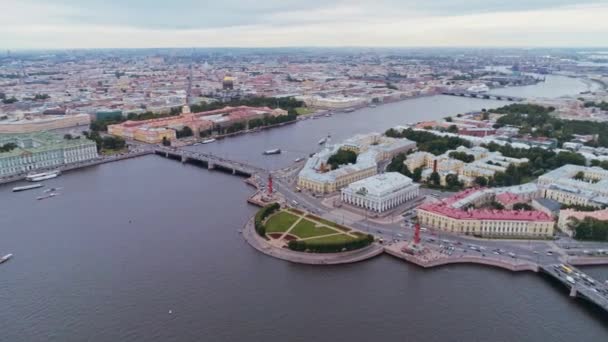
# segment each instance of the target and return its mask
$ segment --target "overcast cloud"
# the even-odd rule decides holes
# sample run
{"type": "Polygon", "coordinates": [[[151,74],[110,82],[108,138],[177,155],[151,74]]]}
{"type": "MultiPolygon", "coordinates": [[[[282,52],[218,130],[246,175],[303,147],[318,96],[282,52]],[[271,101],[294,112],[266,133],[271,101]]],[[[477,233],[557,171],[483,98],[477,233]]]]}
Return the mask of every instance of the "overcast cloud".
{"type": "Polygon", "coordinates": [[[213,1],[183,0],[0,0],[0,48],[93,48],[116,47],[208,47],[231,46],[253,47],[296,46],[608,46],[608,1],[582,0],[470,0],[466,1],[450,0],[306,0],[219,0],[213,1]]]}

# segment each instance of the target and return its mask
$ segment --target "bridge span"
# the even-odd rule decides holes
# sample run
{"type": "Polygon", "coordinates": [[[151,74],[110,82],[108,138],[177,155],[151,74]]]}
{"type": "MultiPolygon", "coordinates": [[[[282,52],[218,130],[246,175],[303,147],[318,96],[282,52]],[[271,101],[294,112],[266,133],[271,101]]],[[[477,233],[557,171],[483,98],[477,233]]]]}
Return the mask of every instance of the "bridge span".
{"type": "Polygon", "coordinates": [[[177,149],[157,147],[154,151],[155,154],[171,159],[177,160],[183,163],[189,163],[202,165],[206,167],[210,170],[217,170],[231,173],[235,175],[251,176],[268,172],[266,170],[249,164],[224,158],[209,153],[197,152],[177,149]]]}
{"type": "Polygon", "coordinates": [[[516,102],[520,102],[525,100],[525,98],[521,97],[505,95],[494,94],[488,93],[480,93],[464,91],[449,91],[441,93],[444,95],[456,96],[483,99],[499,100],[504,101],[516,102]]]}
{"type": "Polygon", "coordinates": [[[551,264],[549,265],[542,265],[540,269],[543,272],[547,274],[568,288],[571,297],[577,297],[582,298],[596,305],[608,313],[608,284],[604,283],[589,276],[580,270],[570,265],[560,264],[551,264]]]}

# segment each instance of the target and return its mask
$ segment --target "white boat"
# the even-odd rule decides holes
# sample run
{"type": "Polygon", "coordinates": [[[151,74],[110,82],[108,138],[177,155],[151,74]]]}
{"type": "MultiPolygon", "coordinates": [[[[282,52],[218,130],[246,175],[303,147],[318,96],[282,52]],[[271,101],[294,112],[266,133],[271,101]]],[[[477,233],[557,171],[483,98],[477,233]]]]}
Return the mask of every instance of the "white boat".
{"type": "Polygon", "coordinates": [[[301,158],[297,158],[293,161],[295,162],[296,162],[296,163],[304,160],[304,158],[299,157],[301,158]]]}
{"type": "Polygon", "coordinates": [[[279,154],[281,153],[281,150],[279,149],[270,149],[272,150],[267,150],[263,152],[264,155],[268,155],[279,154]]]}
{"type": "Polygon", "coordinates": [[[327,140],[327,138],[321,138],[323,139],[319,140],[318,144],[321,145],[325,144],[327,140]]]}
{"type": "Polygon", "coordinates": [[[211,139],[207,139],[202,141],[202,144],[208,144],[216,141],[216,139],[212,138],[211,139]]]}
{"type": "Polygon", "coordinates": [[[43,191],[45,193],[54,192],[63,188],[50,188],[43,191]]]}
{"type": "Polygon", "coordinates": [[[58,194],[55,193],[51,193],[49,194],[37,197],[37,200],[42,200],[54,197],[58,194]]]}
{"type": "Polygon", "coordinates": [[[1,264],[9,260],[13,255],[14,254],[8,254],[6,255],[1,258],[0,259],[0,264],[1,264]]]}
{"type": "Polygon", "coordinates": [[[38,183],[36,184],[26,186],[22,186],[16,187],[11,190],[14,192],[18,192],[33,189],[39,188],[43,186],[43,184],[38,183]]]}
{"type": "Polygon", "coordinates": [[[26,176],[26,180],[34,182],[39,181],[50,179],[58,177],[61,173],[61,171],[59,170],[53,170],[55,171],[51,171],[40,173],[34,174],[30,174],[26,176]]]}

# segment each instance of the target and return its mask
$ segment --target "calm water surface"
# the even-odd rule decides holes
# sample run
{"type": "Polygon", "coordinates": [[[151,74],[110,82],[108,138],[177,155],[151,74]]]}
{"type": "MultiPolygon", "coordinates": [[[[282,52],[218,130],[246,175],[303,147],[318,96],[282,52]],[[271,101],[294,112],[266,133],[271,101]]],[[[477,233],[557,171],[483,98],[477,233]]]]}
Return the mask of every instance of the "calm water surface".
{"type": "MultiPolygon", "coordinates": [[[[12,194],[10,190],[15,184],[0,186],[0,253],[15,253],[14,259],[0,266],[0,341],[301,341],[372,340],[445,341],[608,341],[608,316],[588,304],[568,298],[566,289],[532,273],[515,274],[489,268],[455,265],[433,270],[423,270],[387,256],[357,264],[332,267],[316,267],[290,264],[258,253],[245,243],[238,231],[255,210],[244,201],[252,191],[240,178],[152,156],[71,172],[44,184],[63,187],[61,196],[44,201],[35,200],[39,190],[12,194]]],[[[298,124],[203,146],[244,158],[266,167],[282,167],[300,153],[314,151],[317,140],[329,130],[337,141],[357,132],[380,131],[400,123],[437,118],[502,103],[440,96],[414,100],[298,124]],[[260,151],[276,146],[292,152],[273,159],[262,158],[260,151]]],[[[588,271],[600,278],[607,268],[593,268],[588,271]]]]}

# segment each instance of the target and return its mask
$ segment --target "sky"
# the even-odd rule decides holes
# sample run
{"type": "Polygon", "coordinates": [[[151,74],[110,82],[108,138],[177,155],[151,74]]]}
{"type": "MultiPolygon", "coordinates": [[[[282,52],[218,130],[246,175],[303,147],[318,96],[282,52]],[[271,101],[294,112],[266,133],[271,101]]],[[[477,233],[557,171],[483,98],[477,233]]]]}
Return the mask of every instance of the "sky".
{"type": "Polygon", "coordinates": [[[302,46],[332,47],[351,46],[390,47],[608,47],[608,0],[304,0],[6,0],[0,0],[0,48],[9,49],[200,47],[279,47],[302,46]]]}

